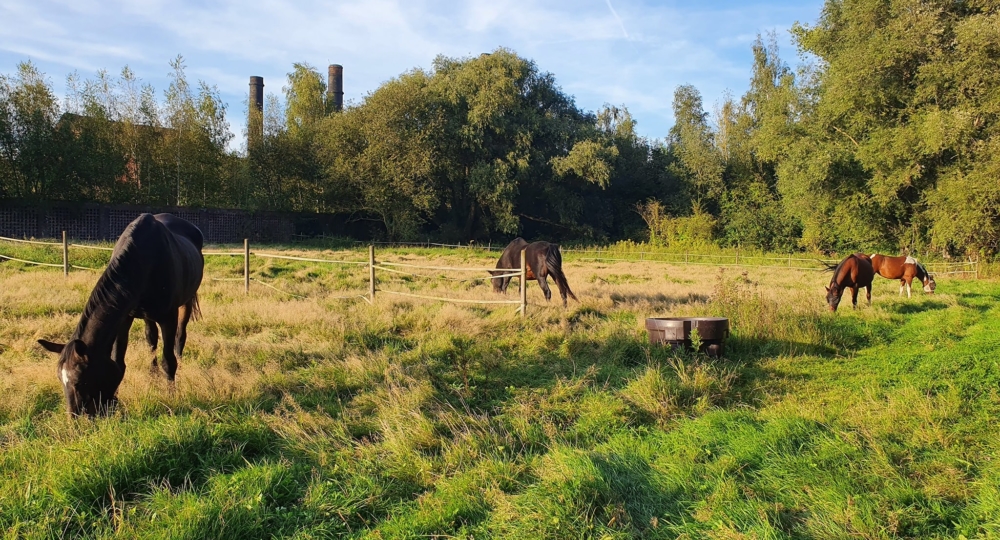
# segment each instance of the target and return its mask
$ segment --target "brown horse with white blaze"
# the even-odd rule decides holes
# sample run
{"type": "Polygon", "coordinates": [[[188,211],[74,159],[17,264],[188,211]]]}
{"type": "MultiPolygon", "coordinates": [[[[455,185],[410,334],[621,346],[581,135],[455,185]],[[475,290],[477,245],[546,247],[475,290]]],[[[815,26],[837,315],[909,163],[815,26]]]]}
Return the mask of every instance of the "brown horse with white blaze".
{"type": "Polygon", "coordinates": [[[857,309],[857,298],[860,287],[866,288],[868,305],[871,306],[871,291],[874,272],[870,259],[866,254],[856,253],[848,256],[836,266],[828,265],[828,269],[834,271],[829,285],[826,287],[827,293],[826,298],[831,312],[836,310],[846,287],[852,289],[852,306],[857,309]]]}
{"type": "Polygon", "coordinates": [[[924,293],[933,294],[936,287],[936,283],[932,276],[921,263],[911,256],[887,256],[875,253],[871,258],[873,268],[876,273],[886,279],[900,279],[900,296],[902,296],[905,287],[908,299],[911,297],[911,282],[915,278],[922,282],[924,293]]]}

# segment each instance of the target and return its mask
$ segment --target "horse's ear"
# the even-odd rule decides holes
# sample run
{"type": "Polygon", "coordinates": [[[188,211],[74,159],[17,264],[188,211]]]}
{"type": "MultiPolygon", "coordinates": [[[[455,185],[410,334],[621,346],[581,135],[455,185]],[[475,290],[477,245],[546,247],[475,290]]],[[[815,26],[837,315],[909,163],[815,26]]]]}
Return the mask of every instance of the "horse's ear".
{"type": "Polygon", "coordinates": [[[38,344],[46,350],[53,353],[61,354],[64,348],[65,348],[65,344],[59,344],[42,339],[37,340],[38,344]]]}
{"type": "Polygon", "coordinates": [[[830,287],[828,286],[825,287],[825,288],[828,293],[830,291],[830,287]]]}
{"type": "Polygon", "coordinates": [[[70,352],[76,357],[81,360],[85,362],[87,360],[88,348],[86,344],[82,340],[76,339],[69,343],[66,347],[70,347],[70,352]]]}

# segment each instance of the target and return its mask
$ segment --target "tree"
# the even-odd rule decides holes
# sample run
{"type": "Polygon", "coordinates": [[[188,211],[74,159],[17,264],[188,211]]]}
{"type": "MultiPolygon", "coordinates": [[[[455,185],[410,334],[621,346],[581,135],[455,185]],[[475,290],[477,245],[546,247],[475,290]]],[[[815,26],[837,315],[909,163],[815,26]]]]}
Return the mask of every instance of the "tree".
{"type": "Polygon", "coordinates": [[[172,175],[175,182],[175,189],[172,203],[178,205],[198,205],[205,206],[226,198],[217,196],[223,192],[218,172],[230,135],[225,115],[226,107],[216,88],[200,81],[196,95],[186,77],[183,58],[179,56],[169,63],[172,69],[170,85],[165,93],[166,102],[164,107],[165,123],[165,154],[174,160],[175,168],[172,175]]]}
{"type": "Polygon", "coordinates": [[[865,197],[867,227],[880,230],[902,247],[919,248],[929,227],[934,244],[945,251],[994,251],[997,242],[992,233],[970,234],[970,229],[952,225],[957,220],[974,223],[980,231],[996,230],[995,193],[987,179],[994,169],[998,101],[994,90],[1000,82],[996,6],[988,2],[913,2],[909,0],[828,0],[815,27],[796,26],[794,32],[802,50],[817,56],[822,62],[815,85],[814,138],[857,163],[835,182],[855,196],[865,197]],[[971,197],[959,194],[963,191],[978,193],[971,197]]]}
{"type": "Polygon", "coordinates": [[[416,70],[386,83],[367,97],[360,106],[346,108],[342,113],[330,115],[324,122],[317,146],[318,155],[325,168],[327,181],[326,198],[336,208],[342,210],[359,210],[378,217],[385,226],[390,239],[414,238],[422,223],[429,219],[438,202],[433,181],[435,150],[432,141],[440,136],[440,114],[426,95],[430,77],[426,73],[416,70]]]}
{"type": "Polygon", "coordinates": [[[693,206],[714,205],[723,192],[724,186],[722,177],[723,166],[720,154],[713,144],[714,136],[707,120],[708,116],[703,107],[700,92],[692,85],[682,85],[675,90],[673,104],[675,123],[669,134],[669,149],[676,159],[671,170],[684,182],[693,206]]]}
{"type": "Polygon", "coordinates": [[[0,172],[3,176],[0,191],[5,196],[38,199],[58,197],[56,166],[59,160],[59,152],[53,136],[53,127],[59,115],[58,103],[43,75],[31,62],[18,63],[16,76],[0,76],[0,172]]]}

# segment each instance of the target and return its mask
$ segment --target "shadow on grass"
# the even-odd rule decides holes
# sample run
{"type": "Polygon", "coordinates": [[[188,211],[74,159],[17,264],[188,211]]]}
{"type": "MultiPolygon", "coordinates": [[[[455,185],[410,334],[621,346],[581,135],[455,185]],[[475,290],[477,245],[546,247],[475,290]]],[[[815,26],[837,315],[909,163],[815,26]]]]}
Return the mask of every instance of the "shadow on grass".
{"type": "Polygon", "coordinates": [[[959,306],[976,310],[981,313],[985,313],[993,309],[997,306],[997,297],[993,295],[977,293],[960,293],[956,295],[959,306]]]}
{"type": "Polygon", "coordinates": [[[925,300],[915,303],[910,302],[893,304],[884,308],[891,312],[905,315],[919,313],[927,311],[941,310],[945,309],[949,306],[943,302],[932,300],[925,300]]]}
{"type": "Polygon", "coordinates": [[[648,303],[656,309],[662,309],[666,310],[678,305],[701,304],[709,302],[709,296],[704,294],[692,293],[682,296],[669,296],[661,293],[653,294],[629,293],[622,293],[614,292],[609,297],[616,306],[623,304],[648,303]]]}

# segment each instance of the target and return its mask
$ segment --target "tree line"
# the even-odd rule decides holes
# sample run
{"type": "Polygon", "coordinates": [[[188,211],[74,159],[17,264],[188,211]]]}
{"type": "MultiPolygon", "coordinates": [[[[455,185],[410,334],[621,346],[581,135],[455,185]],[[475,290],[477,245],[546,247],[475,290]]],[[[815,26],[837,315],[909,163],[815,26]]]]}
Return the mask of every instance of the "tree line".
{"type": "Polygon", "coordinates": [[[498,239],[519,234],[594,242],[629,239],[674,246],[713,244],[776,251],[881,250],[995,255],[1000,249],[1000,13],[997,1],[828,0],[814,25],[795,25],[791,31],[803,63],[795,70],[781,59],[773,36],[757,36],[748,91],[706,108],[697,87],[682,84],[673,91],[674,126],[659,140],[639,136],[627,107],[607,105],[596,111],[584,111],[558,85],[554,76],[507,48],[468,58],[437,57],[431,69],[403,73],[338,112],[327,101],[324,78],[309,64],[293,64],[281,98],[269,94],[262,117],[249,119],[264,129],[254,144],[231,152],[226,108],[214,86],[188,83],[180,56],[171,63],[171,83],[161,99],[126,67],[116,78],[103,71],[90,81],[71,76],[62,105],[41,73],[30,63],[20,64],[15,74],[0,77],[0,197],[346,213],[378,222],[387,238],[498,239]]]}

